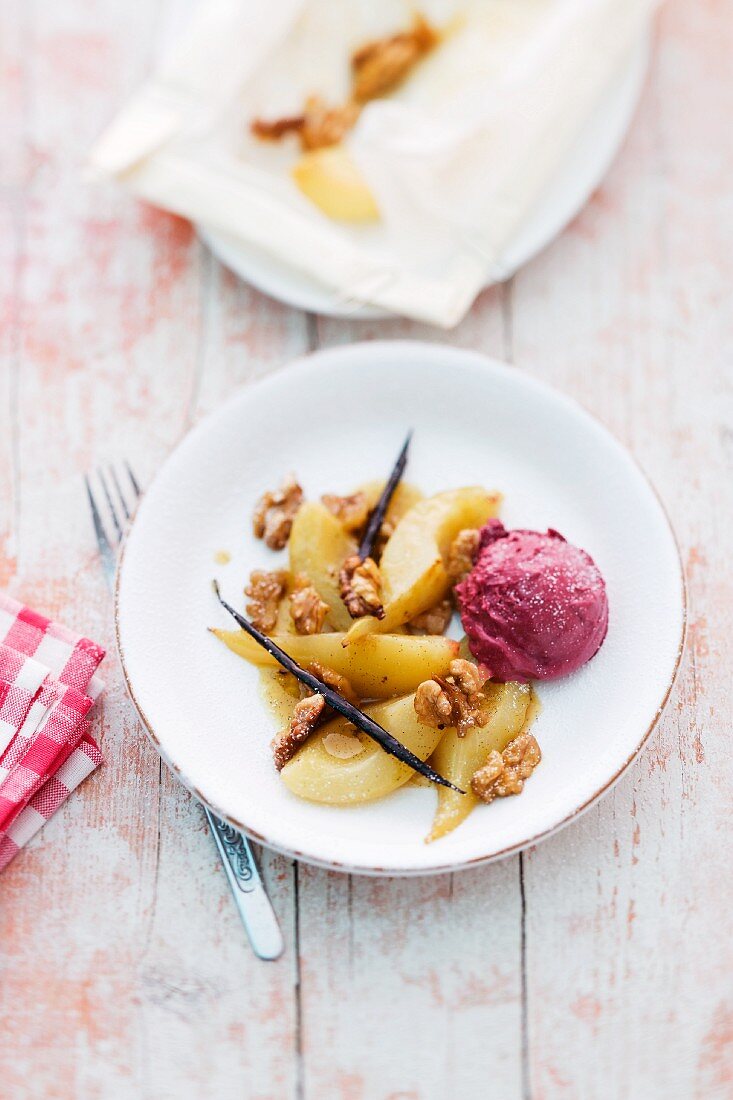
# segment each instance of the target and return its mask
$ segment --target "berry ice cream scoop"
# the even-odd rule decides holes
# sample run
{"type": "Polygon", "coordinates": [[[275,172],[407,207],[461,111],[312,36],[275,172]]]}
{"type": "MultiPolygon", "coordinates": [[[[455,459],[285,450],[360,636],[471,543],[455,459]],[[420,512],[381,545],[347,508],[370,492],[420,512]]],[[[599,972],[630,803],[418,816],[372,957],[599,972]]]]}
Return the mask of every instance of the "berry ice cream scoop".
{"type": "Polygon", "coordinates": [[[478,555],[473,569],[456,588],[461,618],[471,652],[490,677],[502,681],[550,680],[574,672],[594,656],[604,640],[608,625],[608,603],[604,579],[590,555],[568,542],[556,531],[506,530],[500,521],[493,519],[482,529],[478,555]]]}

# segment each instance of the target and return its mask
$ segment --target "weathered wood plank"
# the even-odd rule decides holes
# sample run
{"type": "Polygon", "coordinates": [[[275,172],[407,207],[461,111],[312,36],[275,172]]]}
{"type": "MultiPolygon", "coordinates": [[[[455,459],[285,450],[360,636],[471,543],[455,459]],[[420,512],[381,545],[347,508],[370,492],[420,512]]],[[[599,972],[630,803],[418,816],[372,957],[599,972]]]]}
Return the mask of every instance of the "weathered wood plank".
{"type": "Polygon", "coordinates": [[[661,492],[680,537],[690,590],[690,642],[683,674],[666,716],[645,752],[613,792],[579,822],[532,852],[526,864],[529,1019],[532,1095],[543,1100],[559,1097],[733,1097],[733,1006],[730,983],[733,893],[727,853],[733,822],[730,801],[733,773],[726,734],[732,720],[730,694],[732,584],[728,550],[731,526],[731,350],[733,320],[723,289],[731,284],[733,243],[723,180],[733,168],[733,153],[726,121],[731,105],[729,63],[733,25],[731,4],[688,5],[671,3],[664,13],[657,56],[641,112],[618,166],[567,235],[516,279],[514,327],[517,363],[572,392],[631,446],[661,492]]]}
{"type": "Polygon", "coordinates": [[[28,169],[24,135],[28,88],[27,74],[23,63],[26,24],[21,3],[7,4],[0,16],[0,71],[4,74],[0,86],[0,112],[4,120],[5,152],[0,162],[0,537],[0,587],[8,585],[15,573],[17,554],[15,527],[17,499],[17,414],[18,360],[21,319],[18,308],[25,226],[24,184],[28,169]]]}
{"type": "MultiPolygon", "coordinates": [[[[116,188],[82,188],[77,175],[85,151],[114,108],[141,76],[158,32],[156,8],[96,5],[93,21],[85,4],[31,10],[21,59],[30,103],[20,164],[32,170],[23,190],[27,228],[22,251],[22,285],[4,300],[21,320],[17,334],[20,522],[16,531],[11,509],[2,518],[20,551],[13,592],[112,646],[111,605],[99,571],[82,489],[81,473],[99,460],[128,457],[145,483],[196,414],[201,369],[216,377],[219,349],[245,364],[243,378],[263,367],[258,348],[279,359],[302,347],[306,322],[250,294],[251,325],[233,324],[244,301],[238,287],[218,292],[219,273],[204,255],[188,225],[126,200],[116,188]],[[260,336],[259,317],[270,318],[260,336]]],[[[258,963],[249,949],[199,808],[165,772],[135,721],[112,657],[104,667],[108,686],[97,724],[108,761],[4,875],[0,932],[4,949],[0,1004],[4,1023],[0,1067],[7,1095],[57,1097],[204,1095],[278,1097],[294,1092],[295,1003],[292,953],[275,966],[258,963]]],[[[268,854],[263,869],[288,940],[292,942],[292,871],[287,862],[268,854]]],[[[3,424],[12,396],[3,372],[3,424]]],[[[11,486],[3,473],[2,499],[12,503],[11,486]]],[[[4,547],[3,569],[16,571],[4,547]]]]}
{"type": "MultiPolygon", "coordinates": [[[[521,955],[521,902],[518,859],[483,869],[421,880],[372,880],[301,868],[299,882],[304,1077],[307,1096],[359,1100],[380,1096],[408,1096],[423,1099],[481,1095],[488,1081],[498,1097],[521,1096],[522,1056],[521,955]]],[[[507,288],[487,292],[459,330],[449,334],[405,321],[355,322],[319,319],[317,330],[320,344],[327,346],[359,339],[424,339],[478,348],[502,358],[511,356],[507,288]]]]}
{"type": "MultiPolygon", "coordinates": [[[[283,929],[287,952],[277,963],[261,963],[251,954],[208,835],[203,836],[202,873],[206,876],[203,890],[196,877],[196,897],[211,897],[211,905],[197,905],[190,922],[198,928],[198,935],[184,927],[176,954],[171,956],[170,922],[177,907],[190,905],[186,876],[189,871],[189,845],[181,845],[181,790],[168,774],[162,787],[171,812],[164,818],[163,833],[169,852],[158,894],[162,906],[157,931],[160,950],[169,961],[168,975],[175,985],[178,974],[198,971],[198,979],[216,992],[216,1005],[205,1023],[196,1011],[168,1024],[170,1043],[165,1060],[152,1074],[155,1095],[209,1094],[275,1100],[296,1094],[299,1069],[297,1054],[300,1041],[297,996],[298,968],[295,921],[295,871],[291,861],[268,850],[259,853],[263,876],[283,929]]],[[[307,318],[268,300],[240,283],[211,257],[206,257],[202,298],[204,315],[202,339],[198,350],[199,378],[189,403],[193,420],[209,412],[236,389],[308,349],[307,318]]],[[[201,820],[200,810],[187,799],[187,813],[195,822],[201,820]]]]}
{"type": "MultiPolygon", "coordinates": [[[[24,175],[20,268],[13,307],[21,323],[16,343],[18,448],[17,575],[13,592],[109,643],[109,604],[94,558],[79,477],[93,457],[92,436],[111,436],[125,388],[113,379],[120,371],[125,324],[116,301],[98,301],[97,282],[105,283],[112,252],[128,237],[124,220],[106,236],[92,232],[72,162],[103,122],[94,109],[101,80],[114,92],[121,68],[112,55],[112,26],[89,38],[85,19],[68,9],[42,20],[27,6],[23,12],[22,78],[26,86],[23,141],[16,154],[24,175]],[[88,109],[81,118],[75,104],[86,100],[88,109]]],[[[157,764],[151,749],[142,741],[114,680],[95,725],[105,736],[108,764],[43,832],[42,838],[18,859],[3,877],[2,937],[4,948],[2,1077],[9,1094],[59,1096],[100,1094],[102,1078],[112,1088],[130,1079],[135,1051],[135,1006],[129,988],[138,953],[138,936],[154,888],[157,764]],[[150,812],[140,814],[138,798],[151,776],[150,812]]],[[[102,200],[99,224],[111,224],[102,200]]],[[[129,27],[142,33],[144,20],[129,27]]],[[[135,64],[131,47],[125,65],[135,64]]]]}
{"type": "Polygon", "coordinates": [[[448,1096],[481,1096],[489,1078],[499,1097],[521,1096],[521,993],[519,947],[520,909],[516,859],[489,868],[426,879],[370,879],[333,874],[300,867],[300,932],[304,1071],[307,1096],[362,1100],[377,1096],[406,1096],[429,1100],[448,1096]]]}

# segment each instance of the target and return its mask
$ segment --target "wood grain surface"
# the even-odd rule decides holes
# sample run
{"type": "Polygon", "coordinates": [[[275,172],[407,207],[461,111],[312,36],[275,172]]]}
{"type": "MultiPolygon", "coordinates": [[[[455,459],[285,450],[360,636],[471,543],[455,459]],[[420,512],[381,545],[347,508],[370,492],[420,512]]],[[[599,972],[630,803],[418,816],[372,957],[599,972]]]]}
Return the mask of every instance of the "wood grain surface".
{"type": "Polygon", "coordinates": [[[378,337],[413,336],[496,353],[577,397],[631,447],[659,490],[680,538],[689,589],[689,642],[677,689],[646,749],[611,793],[571,827],[523,855],[483,869],[424,880],[372,880],[329,874],[263,851],[262,870],[285,932],[287,953],[274,965],[256,962],[247,945],[200,808],[161,766],[125,699],[114,656],[103,666],[108,688],[95,721],[107,761],[0,878],[0,1096],[11,1099],[234,1098],[249,1100],[473,1100],[705,1100],[733,1098],[733,755],[731,751],[733,409],[732,405],[733,149],[733,3],[729,0],[672,0],[663,8],[643,100],[621,155],[589,205],[558,240],[508,284],[483,294],[465,322],[450,335],[401,321],[363,323],[315,319],[272,302],[229,276],[199,243],[189,224],[134,202],[113,186],[86,186],[79,177],[85,151],[185,18],[190,3],[149,0],[5,0],[0,10],[3,141],[0,177],[0,587],[112,647],[111,606],[98,565],[80,477],[98,461],[127,457],[146,482],[188,426],[232,392],[309,348],[378,337]]]}

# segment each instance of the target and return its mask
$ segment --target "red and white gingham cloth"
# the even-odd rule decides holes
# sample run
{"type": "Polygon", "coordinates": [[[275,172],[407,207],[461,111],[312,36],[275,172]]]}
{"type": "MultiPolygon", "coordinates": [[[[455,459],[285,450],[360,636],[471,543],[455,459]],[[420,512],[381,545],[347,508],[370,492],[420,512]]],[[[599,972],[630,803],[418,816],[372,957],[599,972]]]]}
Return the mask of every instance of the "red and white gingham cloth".
{"type": "Polygon", "coordinates": [[[96,768],[102,759],[98,745],[90,735],[87,714],[104,685],[94,674],[105,653],[99,646],[0,593],[0,871],[8,864],[17,852],[44,824],[82,780],[96,768]]]}

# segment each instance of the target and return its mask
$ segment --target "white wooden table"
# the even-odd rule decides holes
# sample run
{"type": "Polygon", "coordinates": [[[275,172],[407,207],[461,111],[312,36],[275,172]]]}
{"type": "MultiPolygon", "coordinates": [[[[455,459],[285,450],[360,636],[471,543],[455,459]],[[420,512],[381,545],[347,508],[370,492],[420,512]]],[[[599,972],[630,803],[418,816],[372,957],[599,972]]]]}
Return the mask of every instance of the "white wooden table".
{"type": "Polygon", "coordinates": [[[3,69],[0,240],[0,586],[112,647],[111,613],[82,493],[81,473],[101,459],[128,457],[146,482],[189,425],[232,392],[307,349],[365,338],[408,335],[482,349],[561,387],[594,411],[632,449],[657,485],[678,531],[688,574],[690,626],[686,661],[665,718],[619,785],[577,823],[533,850],[488,868],[425,880],[371,880],[326,873],[263,851],[263,870],[288,942],[277,964],[257,963],[247,945],[200,809],[162,767],[125,698],[113,656],[104,665],[108,688],[97,722],[107,762],[0,879],[0,1092],[4,1098],[173,1098],[351,1100],[710,1098],[733,1098],[733,756],[731,749],[733,419],[731,405],[733,229],[729,183],[733,177],[733,3],[729,0],[671,0],[662,15],[651,72],[633,129],[608,179],[569,230],[509,284],[484,294],[463,325],[448,335],[413,324],[327,322],[277,305],[237,282],[203,249],[186,223],[136,204],[116,189],[80,186],[78,168],[92,140],[143,76],[188,3],[105,0],[4,0],[0,33],[3,69]]]}

